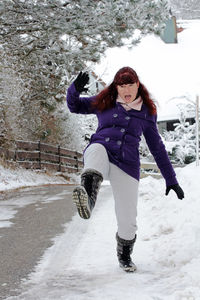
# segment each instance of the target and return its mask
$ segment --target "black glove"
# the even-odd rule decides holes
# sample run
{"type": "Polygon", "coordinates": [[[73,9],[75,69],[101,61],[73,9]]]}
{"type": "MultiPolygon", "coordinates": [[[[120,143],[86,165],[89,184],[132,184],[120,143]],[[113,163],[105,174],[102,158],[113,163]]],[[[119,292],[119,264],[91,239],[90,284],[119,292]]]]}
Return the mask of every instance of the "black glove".
{"type": "Polygon", "coordinates": [[[182,200],[184,197],[184,193],[182,189],[179,185],[180,184],[177,184],[173,185],[167,186],[165,195],[169,195],[168,194],[171,189],[175,191],[177,195],[178,199],[182,200]]]}
{"type": "Polygon", "coordinates": [[[76,90],[80,93],[82,92],[86,92],[89,90],[86,88],[84,88],[87,83],[88,85],[89,80],[89,76],[85,71],[83,74],[81,71],[77,77],[74,82],[76,90]]]}

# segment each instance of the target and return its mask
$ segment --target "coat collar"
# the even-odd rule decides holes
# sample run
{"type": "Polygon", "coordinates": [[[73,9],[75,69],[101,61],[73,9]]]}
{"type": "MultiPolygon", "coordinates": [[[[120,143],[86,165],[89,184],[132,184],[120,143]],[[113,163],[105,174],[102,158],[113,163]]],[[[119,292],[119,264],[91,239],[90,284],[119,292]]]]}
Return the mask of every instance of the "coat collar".
{"type": "Polygon", "coordinates": [[[140,96],[130,103],[126,103],[118,94],[118,96],[116,100],[118,102],[123,106],[125,110],[130,111],[128,110],[134,109],[138,111],[141,111],[142,106],[143,102],[142,98],[140,97],[142,96],[140,96]]]}
{"type": "Polygon", "coordinates": [[[143,102],[141,106],[141,110],[139,110],[131,109],[127,111],[121,104],[120,102],[116,101],[116,108],[121,111],[122,111],[128,115],[129,116],[133,116],[137,118],[147,120],[152,122],[156,122],[157,116],[155,115],[151,115],[149,114],[147,106],[143,102]]]}

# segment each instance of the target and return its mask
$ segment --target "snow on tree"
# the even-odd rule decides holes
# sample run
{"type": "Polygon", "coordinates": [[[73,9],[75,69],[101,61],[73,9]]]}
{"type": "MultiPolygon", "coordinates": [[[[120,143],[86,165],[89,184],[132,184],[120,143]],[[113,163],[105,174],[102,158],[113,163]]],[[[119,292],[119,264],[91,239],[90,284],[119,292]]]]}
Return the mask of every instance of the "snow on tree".
{"type": "Polygon", "coordinates": [[[187,105],[178,105],[180,112],[179,123],[175,123],[174,126],[174,131],[165,132],[164,135],[165,142],[166,148],[168,152],[171,159],[176,162],[182,164],[186,164],[190,163],[194,161],[196,156],[196,131],[195,133],[196,128],[196,124],[190,124],[187,120],[186,116],[187,116],[189,111],[193,111],[194,107],[189,104],[187,105]]]}
{"type": "Polygon", "coordinates": [[[0,43],[5,63],[0,70],[4,75],[4,66],[14,71],[16,75],[21,81],[21,89],[22,94],[18,99],[18,104],[22,113],[21,118],[26,118],[27,122],[26,129],[29,133],[30,138],[35,139],[42,138],[49,142],[65,144],[68,140],[63,138],[68,136],[67,132],[71,130],[69,122],[63,131],[62,120],[67,118],[66,112],[60,113],[61,107],[65,99],[65,90],[80,70],[85,69],[87,62],[96,63],[108,47],[121,46],[128,41],[128,45],[134,45],[139,42],[139,38],[134,38],[134,33],[136,29],[143,35],[151,32],[159,34],[168,15],[168,6],[166,0],[152,0],[148,1],[138,0],[115,0],[103,1],[77,0],[73,1],[63,0],[2,0],[0,4],[0,43]]]}
{"type": "Polygon", "coordinates": [[[200,17],[200,1],[198,0],[189,0],[191,1],[185,0],[169,0],[169,3],[171,7],[173,15],[174,13],[176,17],[180,19],[199,19],[200,17]]]}

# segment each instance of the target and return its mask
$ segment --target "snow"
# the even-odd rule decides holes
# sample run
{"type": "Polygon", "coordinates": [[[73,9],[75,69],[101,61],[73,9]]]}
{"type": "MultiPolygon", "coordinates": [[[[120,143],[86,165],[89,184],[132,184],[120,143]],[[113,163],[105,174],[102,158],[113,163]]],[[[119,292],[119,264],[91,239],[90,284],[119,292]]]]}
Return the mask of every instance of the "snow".
{"type": "Polygon", "coordinates": [[[137,46],[130,49],[126,47],[108,49],[102,58],[100,63],[96,65],[94,71],[108,84],[112,82],[114,76],[118,69],[125,66],[129,66],[136,70],[142,83],[147,87],[153,97],[159,105],[159,109],[158,120],[168,119],[168,116],[176,119],[180,112],[177,106],[178,103],[189,103],[184,98],[179,100],[179,97],[186,97],[194,101],[195,101],[196,94],[200,94],[200,76],[199,78],[200,62],[199,56],[200,50],[200,20],[195,20],[191,21],[181,21],[181,25],[186,29],[179,33],[178,34],[178,44],[165,44],[160,38],[153,35],[149,35],[143,38],[141,42],[137,46]]]}
{"type": "Polygon", "coordinates": [[[111,189],[109,185],[102,186],[97,203],[90,220],[83,220],[78,215],[74,216],[71,222],[65,225],[65,232],[61,235],[54,238],[54,245],[47,249],[39,264],[36,266],[35,270],[22,285],[22,294],[17,297],[11,297],[7,299],[31,300],[38,299],[48,300],[52,299],[75,300],[103,299],[118,300],[124,299],[147,300],[200,300],[199,284],[200,280],[200,230],[199,215],[200,205],[199,201],[200,195],[199,183],[200,175],[200,168],[193,163],[186,167],[176,169],[179,181],[185,192],[185,199],[180,201],[172,190],[168,196],[164,196],[165,188],[164,180],[150,177],[142,179],[140,183],[138,213],[138,238],[134,250],[133,259],[139,269],[133,274],[127,274],[118,267],[115,236],[116,230],[116,223],[114,211],[114,206],[111,189]]]}
{"type": "Polygon", "coordinates": [[[61,183],[65,184],[67,183],[65,179],[61,177],[40,172],[22,169],[23,168],[16,169],[3,167],[0,163],[0,192],[3,191],[17,188],[31,186],[35,186],[43,184],[49,184],[53,182],[53,181],[58,184],[61,183]]]}
{"type": "MultiPolygon", "coordinates": [[[[114,204],[110,186],[105,182],[101,189],[98,200],[91,219],[83,220],[76,214],[71,222],[66,224],[64,233],[55,237],[53,246],[47,249],[34,271],[30,274],[29,278],[22,283],[20,296],[7,298],[11,300],[33,300],[37,299],[48,300],[54,299],[65,300],[87,300],[92,299],[99,300],[103,298],[111,300],[200,300],[200,224],[199,220],[200,202],[200,191],[199,187],[200,175],[200,168],[193,163],[183,168],[177,168],[176,170],[178,180],[185,193],[185,199],[179,201],[172,190],[166,198],[164,179],[145,178],[140,181],[138,213],[138,238],[134,249],[133,258],[138,268],[137,272],[130,274],[125,273],[118,267],[115,236],[116,230],[116,223],[114,211],[114,204]]],[[[199,53],[200,43],[199,37],[200,21],[197,20],[183,23],[188,28],[178,35],[179,43],[175,45],[163,43],[160,39],[150,35],[144,38],[138,46],[130,51],[124,48],[107,50],[105,57],[95,70],[99,76],[104,72],[102,79],[108,83],[119,68],[125,65],[129,65],[136,69],[141,79],[161,105],[160,115],[172,114],[171,107],[175,109],[170,100],[173,96],[195,95],[200,85],[200,80],[198,75],[200,67],[199,53]]],[[[9,170],[0,166],[0,191],[6,190],[23,186],[31,186],[54,183],[67,183],[63,178],[24,170],[9,170]]],[[[9,206],[5,201],[0,202],[1,206],[0,215],[0,226],[4,227],[13,225],[10,221],[17,208],[25,205],[23,199],[9,206]]],[[[48,201],[56,201],[55,196],[48,201]]]]}

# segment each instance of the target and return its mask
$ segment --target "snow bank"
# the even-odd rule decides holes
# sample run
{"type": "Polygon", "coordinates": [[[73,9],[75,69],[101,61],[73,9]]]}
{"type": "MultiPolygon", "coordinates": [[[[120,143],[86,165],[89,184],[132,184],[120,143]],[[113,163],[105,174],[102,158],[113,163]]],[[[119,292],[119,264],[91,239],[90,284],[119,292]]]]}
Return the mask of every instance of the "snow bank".
{"type": "MultiPolygon", "coordinates": [[[[0,191],[3,191],[17,188],[21,187],[34,186],[46,184],[68,184],[67,180],[60,176],[57,176],[50,173],[45,173],[38,171],[27,170],[18,168],[19,169],[7,168],[3,167],[0,163],[0,191]]],[[[72,176],[71,181],[76,180],[76,176],[72,176]]]]}

